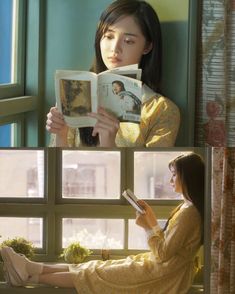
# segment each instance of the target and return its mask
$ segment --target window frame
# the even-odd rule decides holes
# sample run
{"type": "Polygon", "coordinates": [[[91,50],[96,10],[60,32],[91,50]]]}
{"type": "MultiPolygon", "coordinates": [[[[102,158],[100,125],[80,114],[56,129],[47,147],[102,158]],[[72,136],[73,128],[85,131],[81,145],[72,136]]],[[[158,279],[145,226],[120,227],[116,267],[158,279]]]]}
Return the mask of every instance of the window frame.
{"type": "Polygon", "coordinates": [[[18,9],[18,13],[16,17],[16,21],[14,26],[12,26],[12,27],[14,31],[16,27],[16,38],[17,40],[15,46],[16,44],[16,71],[15,75],[16,77],[16,81],[12,83],[6,84],[0,84],[0,99],[12,97],[20,96],[24,94],[24,90],[25,62],[25,46],[26,24],[26,0],[14,0],[16,5],[18,9]]]}
{"type": "Polygon", "coordinates": [[[13,146],[17,146],[22,145],[23,140],[24,128],[23,130],[24,122],[24,116],[19,114],[19,115],[6,116],[0,120],[0,126],[15,124],[13,128],[14,128],[13,137],[12,135],[11,141],[11,145],[13,146]]]}
{"type": "Polygon", "coordinates": [[[42,74],[44,67],[44,32],[45,5],[45,1],[41,0],[35,1],[19,0],[20,7],[19,14],[18,25],[20,29],[19,46],[19,58],[20,64],[18,68],[18,76],[19,80],[16,84],[0,85],[0,92],[2,93],[0,99],[0,124],[4,126],[5,120],[9,123],[15,122],[13,116],[22,115],[21,125],[17,127],[14,136],[20,139],[14,141],[14,145],[11,147],[34,147],[43,146],[44,139],[43,138],[44,132],[43,121],[43,107],[44,103],[42,91],[44,82],[42,74]],[[41,102],[39,104],[39,97],[41,102]]]}
{"type": "MultiPolygon", "coordinates": [[[[62,218],[96,218],[119,219],[124,220],[124,249],[110,249],[112,258],[121,257],[145,251],[146,250],[138,250],[128,249],[128,219],[135,219],[135,211],[121,195],[119,199],[111,200],[113,199],[64,199],[61,202],[58,196],[61,191],[59,187],[61,183],[60,178],[60,174],[62,155],[62,148],[36,148],[33,150],[44,150],[45,190],[45,198],[30,198],[24,199],[20,198],[0,198],[0,216],[6,216],[43,217],[43,248],[35,250],[37,254],[36,259],[47,261],[58,261],[58,257],[62,250],[62,218]]],[[[102,151],[112,151],[117,150],[121,156],[120,172],[124,174],[121,175],[121,188],[133,188],[134,171],[133,167],[134,161],[134,152],[142,150],[129,148],[123,149],[102,149],[102,151]]],[[[170,213],[177,204],[181,202],[180,200],[160,200],[146,200],[152,207],[159,219],[164,219],[168,218],[170,213]]],[[[163,149],[155,148],[147,152],[190,151],[194,151],[198,152],[199,148],[165,148],[163,149]]],[[[101,253],[99,249],[92,249],[93,254],[89,259],[101,258],[101,253]]],[[[91,152],[91,148],[78,149],[91,152]]],[[[206,159],[207,154],[204,150],[203,154],[206,159]]],[[[141,149],[145,152],[147,149],[141,149]]]]}

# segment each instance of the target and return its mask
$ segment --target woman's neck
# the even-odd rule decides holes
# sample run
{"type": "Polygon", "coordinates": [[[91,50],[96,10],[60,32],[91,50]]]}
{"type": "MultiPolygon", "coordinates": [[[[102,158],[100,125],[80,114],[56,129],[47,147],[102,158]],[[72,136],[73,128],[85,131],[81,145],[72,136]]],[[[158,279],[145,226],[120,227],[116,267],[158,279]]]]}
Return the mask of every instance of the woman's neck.
{"type": "Polygon", "coordinates": [[[190,200],[185,198],[184,196],[183,198],[184,202],[183,205],[188,207],[189,206],[193,205],[192,201],[190,201],[190,200]]]}

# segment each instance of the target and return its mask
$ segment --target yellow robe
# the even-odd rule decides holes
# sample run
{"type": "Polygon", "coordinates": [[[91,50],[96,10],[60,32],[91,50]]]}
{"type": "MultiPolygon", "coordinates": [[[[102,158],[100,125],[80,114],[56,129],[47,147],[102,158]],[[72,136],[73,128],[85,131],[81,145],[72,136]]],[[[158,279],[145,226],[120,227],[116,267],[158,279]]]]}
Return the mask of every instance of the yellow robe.
{"type": "MultiPolygon", "coordinates": [[[[152,96],[148,98],[146,102],[143,105],[141,112],[141,120],[140,124],[124,122],[120,123],[120,127],[116,137],[116,147],[170,147],[174,146],[180,123],[180,115],[178,107],[170,100],[158,94],[151,92],[152,96]]],[[[69,147],[82,147],[79,134],[79,129],[75,129],[69,128],[67,140],[69,147]]],[[[55,146],[55,136],[52,136],[50,146],[55,146]]]]}
{"type": "Polygon", "coordinates": [[[71,266],[70,270],[73,274],[73,280],[78,294],[185,294],[189,289],[196,271],[195,258],[197,252],[200,246],[201,230],[201,218],[196,208],[193,205],[179,209],[170,221],[167,229],[164,233],[160,230],[155,233],[148,241],[150,252],[140,254],[133,256],[129,256],[125,259],[118,260],[98,261],[91,261],[75,266],[71,266]]]}

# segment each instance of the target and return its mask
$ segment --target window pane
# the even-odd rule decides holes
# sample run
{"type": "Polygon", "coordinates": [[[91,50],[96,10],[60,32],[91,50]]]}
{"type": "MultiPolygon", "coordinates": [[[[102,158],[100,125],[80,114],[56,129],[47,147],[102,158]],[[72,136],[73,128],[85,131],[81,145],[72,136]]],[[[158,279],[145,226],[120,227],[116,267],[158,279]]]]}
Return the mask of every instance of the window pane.
{"type": "Polygon", "coordinates": [[[62,159],[63,163],[62,172],[62,198],[76,198],[80,199],[84,198],[88,198],[92,199],[96,198],[115,199],[119,198],[120,192],[120,153],[113,151],[72,151],[64,150],[62,159]]]}
{"type": "Polygon", "coordinates": [[[18,31],[17,21],[18,13],[18,8],[19,0],[5,0],[0,2],[0,50],[1,54],[0,55],[0,84],[7,84],[16,82],[16,67],[15,69],[17,55],[16,52],[18,39],[17,41],[18,31]]]}
{"type": "Polygon", "coordinates": [[[0,150],[0,197],[44,197],[44,155],[43,151],[37,150],[0,150]]]}
{"type": "Polygon", "coordinates": [[[13,136],[15,124],[9,124],[1,126],[0,127],[0,147],[13,147],[13,136]]]}
{"type": "Polygon", "coordinates": [[[17,237],[22,237],[29,241],[30,241],[38,248],[42,248],[43,240],[43,219],[41,218],[18,217],[0,217],[0,225],[1,239],[0,237],[1,242],[5,240],[17,237]]]}
{"type": "Polygon", "coordinates": [[[118,219],[95,219],[67,218],[63,218],[62,225],[62,237],[63,235],[62,246],[63,248],[67,247],[70,243],[78,241],[82,245],[92,249],[123,249],[124,245],[124,220],[118,219]]]}
{"type": "Polygon", "coordinates": [[[138,198],[149,199],[182,199],[180,195],[174,192],[169,182],[171,177],[171,173],[169,170],[168,165],[169,161],[183,153],[181,152],[134,152],[134,190],[138,198]]]}
{"type": "MultiPolygon", "coordinates": [[[[128,219],[128,249],[144,250],[148,250],[149,248],[148,246],[146,234],[144,229],[139,226],[135,224],[135,220],[134,219],[130,219],[129,221],[128,219]]],[[[165,225],[167,220],[165,219],[160,219],[159,218],[158,223],[161,228],[164,228],[165,225]]]]}
{"type": "Polygon", "coordinates": [[[0,50],[1,54],[0,55],[0,83],[10,83],[11,81],[11,62],[12,40],[12,27],[13,9],[12,11],[13,5],[13,1],[11,0],[5,1],[7,0],[3,1],[0,1],[0,33],[1,31],[0,50]],[[4,37],[4,42],[3,40],[4,37]]]}

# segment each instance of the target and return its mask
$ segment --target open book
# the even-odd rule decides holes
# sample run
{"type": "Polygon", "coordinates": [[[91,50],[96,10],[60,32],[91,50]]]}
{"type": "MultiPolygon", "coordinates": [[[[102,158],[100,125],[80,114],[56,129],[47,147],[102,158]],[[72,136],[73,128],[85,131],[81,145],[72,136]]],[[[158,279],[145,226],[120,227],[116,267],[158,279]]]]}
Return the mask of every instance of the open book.
{"type": "Polygon", "coordinates": [[[145,213],[144,209],[139,205],[137,201],[138,201],[138,199],[133,192],[129,189],[125,190],[122,194],[122,196],[124,196],[129,203],[139,212],[143,214],[145,213]]]}
{"type": "Polygon", "coordinates": [[[140,81],[141,75],[141,69],[138,69],[137,65],[132,65],[113,69],[97,74],[85,71],[57,70],[55,76],[55,90],[57,107],[63,115],[66,122],[70,127],[83,127],[94,126],[97,120],[86,115],[91,112],[97,112],[98,107],[100,106],[104,108],[109,112],[113,113],[121,122],[130,122],[139,123],[140,121],[142,98],[142,82],[140,81]]]}

